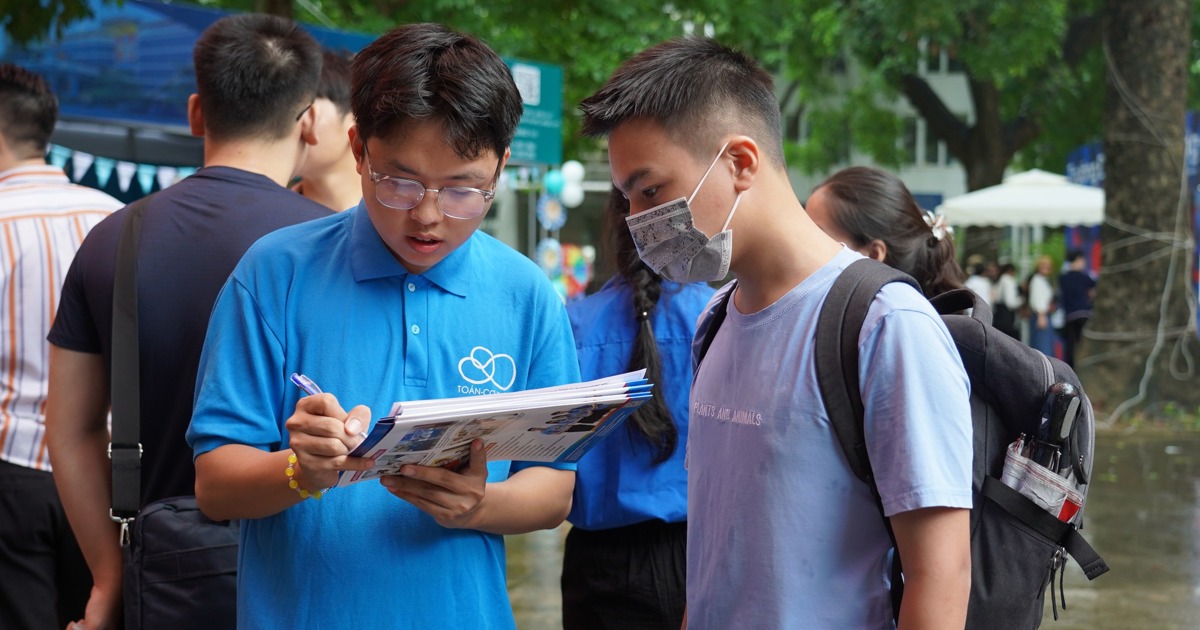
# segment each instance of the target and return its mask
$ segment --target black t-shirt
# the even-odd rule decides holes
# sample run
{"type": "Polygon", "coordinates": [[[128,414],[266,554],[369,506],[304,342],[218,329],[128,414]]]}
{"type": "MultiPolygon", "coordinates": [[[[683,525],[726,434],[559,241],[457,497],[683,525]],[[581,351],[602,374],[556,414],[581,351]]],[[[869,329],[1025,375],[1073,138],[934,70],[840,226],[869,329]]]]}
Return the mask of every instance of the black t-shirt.
{"type": "MultiPolygon", "coordinates": [[[[227,167],[207,167],[153,196],[144,214],[139,246],[138,295],[141,381],[142,505],[167,497],[193,494],[195,477],[192,453],[184,438],[191,416],[198,365],[211,311],[220,289],[246,250],[260,237],[279,228],[332,214],[330,210],[274,183],[265,176],[227,167]]],[[[48,339],[54,345],[74,351],[102,354],[107,368],[111,371],[112,295],[116,250],[128,208],[117,211],[100,223],[87,235],[65,278],[60,305],[48,339]]]]}
{"type": "Polygon", "coordinates": [[[1070,319],[1089,316],[1092,306],[1090,292],[1096,283],[1092,277],[1083,271],[1071,270],[1060,276],[1059,286],[1061,305],[1066,316],[1070,319]]]}

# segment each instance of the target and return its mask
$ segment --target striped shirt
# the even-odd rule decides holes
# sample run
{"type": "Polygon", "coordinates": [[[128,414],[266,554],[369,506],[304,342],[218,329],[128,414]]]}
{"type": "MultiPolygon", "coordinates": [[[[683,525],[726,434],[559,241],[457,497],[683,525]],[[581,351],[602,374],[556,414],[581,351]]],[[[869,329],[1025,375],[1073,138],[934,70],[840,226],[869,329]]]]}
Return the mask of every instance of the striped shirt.
{"type": "Polygon", "coordinates": [[[44,417],[47,396],[49,344],[46,340],[57,307],[64,276],[87,232],[107,215],[123,206],[121,202],[100,191],[70,183],[62,169],[47,165],[20,167],[0,172],[0,460],[30,468],[49,471],[51,467],[45,441],[44,417]]]}

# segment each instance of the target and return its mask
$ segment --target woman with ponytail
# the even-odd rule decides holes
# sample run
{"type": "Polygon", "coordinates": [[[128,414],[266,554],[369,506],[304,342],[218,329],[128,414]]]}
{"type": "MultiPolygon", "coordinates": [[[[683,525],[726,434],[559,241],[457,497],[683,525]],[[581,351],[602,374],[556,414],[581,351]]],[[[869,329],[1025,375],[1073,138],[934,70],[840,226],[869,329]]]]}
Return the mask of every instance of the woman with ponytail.
{"type": "Polygon", "coordinates": [[[917,279],[927,299],[949,290],[963,287],[964,275],[956,260],[952,231],[942,216],[921,210],[904,183],[887,171],[868,167],[850,167],[835,173],[815,188],[809,198],[806,209],[811,219],[828,234],[848,247],[906,273],[917,279]]]}
{"type": "Polygon", "coordinates": [[[562,573],[563,627],[568,630],[587,628],[680,628],[685,604],[686,512],[686,472],[683,465],[687,434],[688,398],[692,375],[690,349],[695,323],[714,291],[703,283],[682,285],[661,279],[640,260],[625,221],[629,213],[628,201],[614,188],[606,212],[606,229],[618,271],[596,294],[568,306],[584,380],[645,368],[647,379],[654,384],[653,397],[579,462],[562,573]]]}

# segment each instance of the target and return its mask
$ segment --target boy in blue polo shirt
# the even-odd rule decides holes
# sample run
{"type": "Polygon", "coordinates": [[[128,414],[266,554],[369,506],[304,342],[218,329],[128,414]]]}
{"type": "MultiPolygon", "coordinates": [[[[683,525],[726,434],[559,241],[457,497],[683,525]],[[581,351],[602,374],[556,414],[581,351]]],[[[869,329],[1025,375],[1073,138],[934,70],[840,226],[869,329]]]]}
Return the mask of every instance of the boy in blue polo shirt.
{"type": "Polygon", "coordinates": [[[211,518],[243,518],[238,601],[239,628],[332,627],[413,628],[419,627],[512,628],[514,622],[506,590],[503,535],[558,526],[567,514],[574,480],[573,468],[488,462],[476,440],[469,467],[460,472],[406,465],[401,475],[320,493],[336,483],[338,471],[368,468],[369,461],[348,456],[375,415],[394,401],[483,394],[556,385],[579,380],[566,309],[533,262],[476,229],[489,206],[523,107],[506,64],[482,42],[429,23],[395,28],[361,51],[354,61],[351,142],[362,178],[364,200],[354,210],[264,237],[244,257],[217,300],[201,361],[195,411],[187,437],[196,454],[197,499],[211,518]],[[304,372],[330,393],[303,397],[286,381],[292,372],[304,372]],[[359,404],[347,414],[341,400],[359,404]]]}

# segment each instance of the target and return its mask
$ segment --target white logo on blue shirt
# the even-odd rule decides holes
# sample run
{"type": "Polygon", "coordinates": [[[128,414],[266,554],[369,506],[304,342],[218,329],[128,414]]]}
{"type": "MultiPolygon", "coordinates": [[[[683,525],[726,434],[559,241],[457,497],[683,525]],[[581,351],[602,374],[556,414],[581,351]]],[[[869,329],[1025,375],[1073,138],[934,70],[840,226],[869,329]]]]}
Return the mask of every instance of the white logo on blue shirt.
{"type": "Polygon", "coordinates": [[[509,354],[495,354],[487,348],[480,346],[474,346],[469,355],[458,361],[458,369],[463,379],[474,385],[481,385],[489,383],[501,391],[506,391],[513,386],[516,378],[516,368],[514,359],[509,354]]]}

